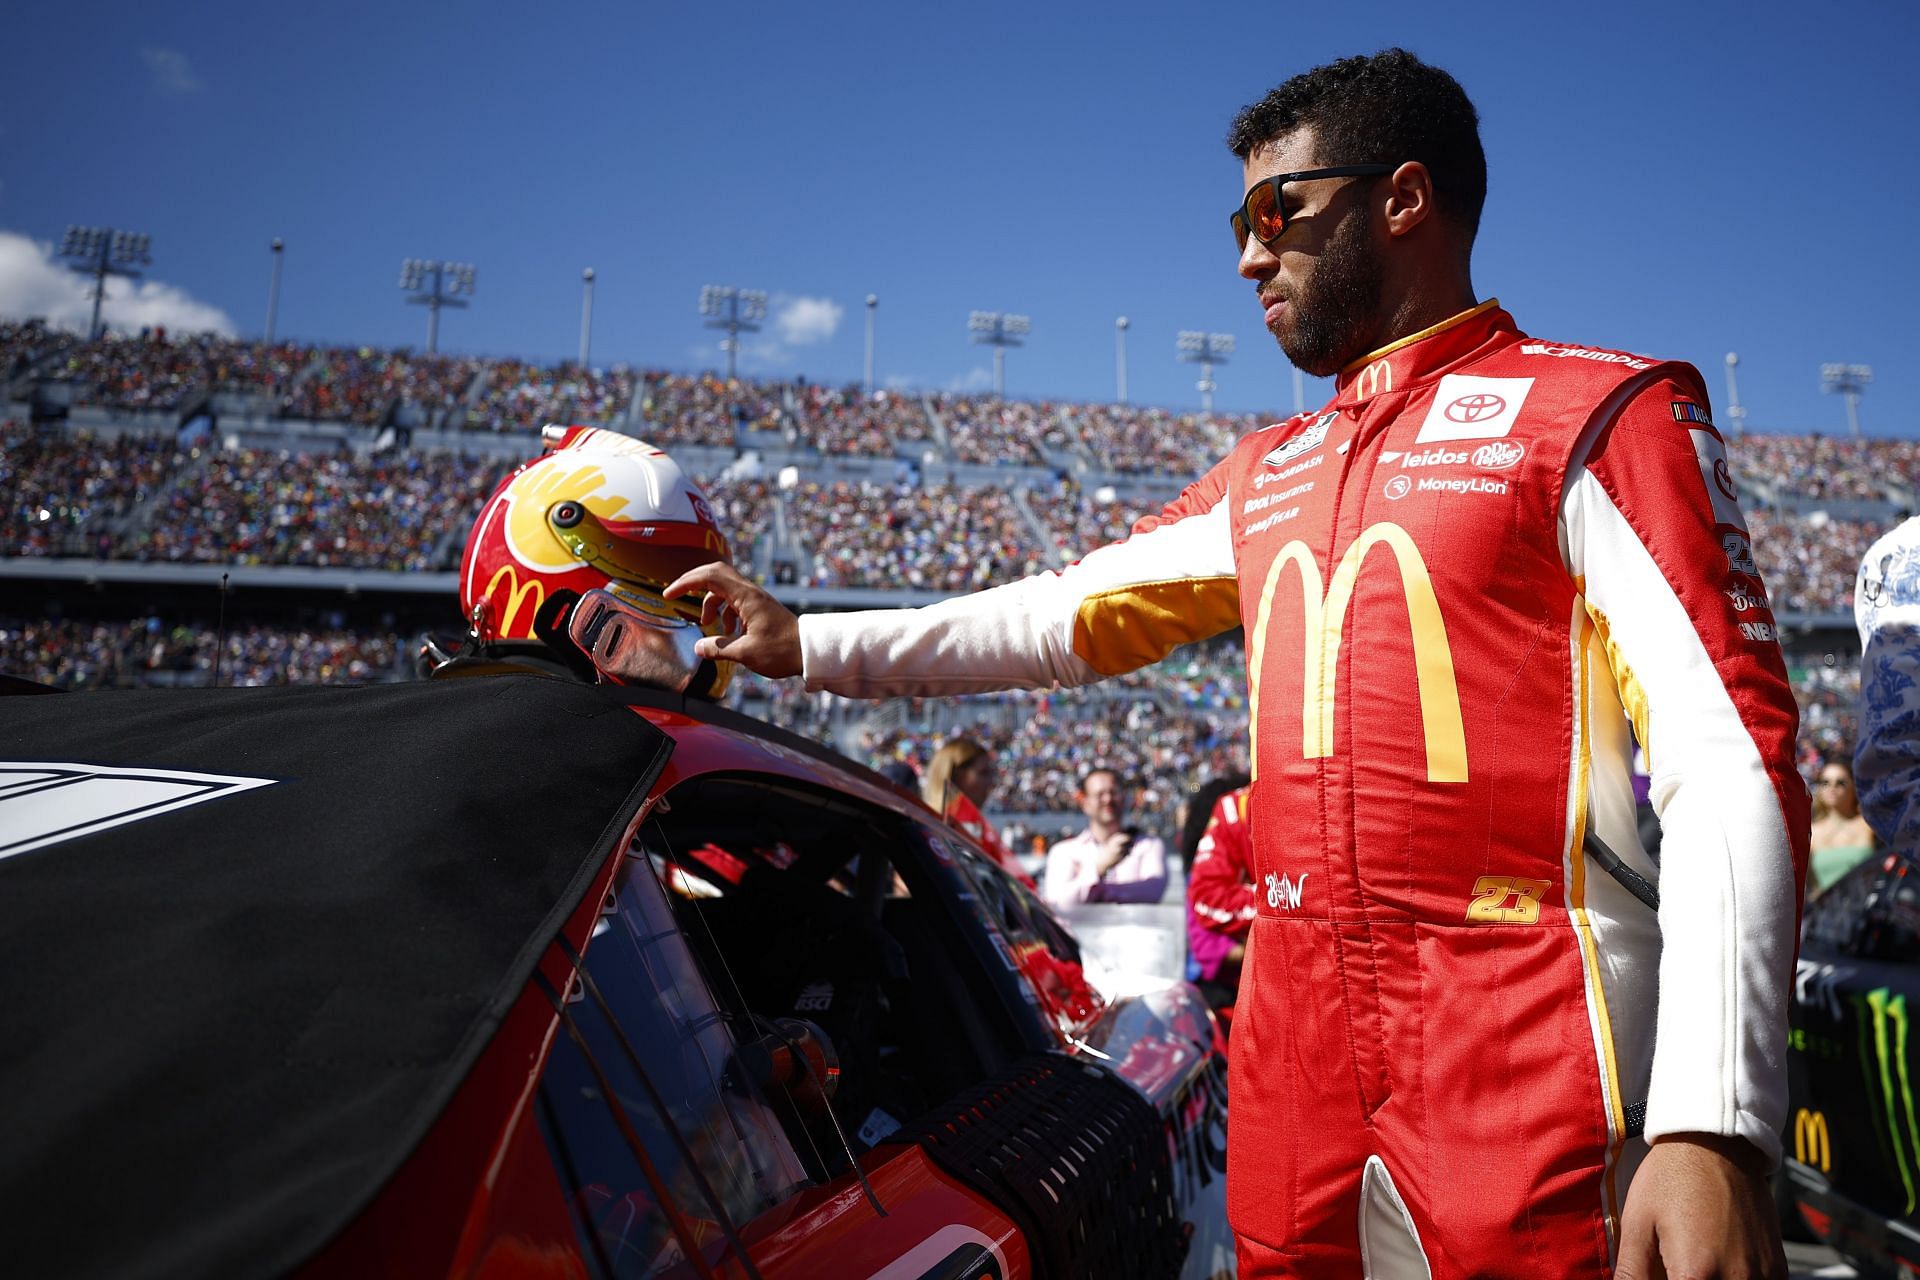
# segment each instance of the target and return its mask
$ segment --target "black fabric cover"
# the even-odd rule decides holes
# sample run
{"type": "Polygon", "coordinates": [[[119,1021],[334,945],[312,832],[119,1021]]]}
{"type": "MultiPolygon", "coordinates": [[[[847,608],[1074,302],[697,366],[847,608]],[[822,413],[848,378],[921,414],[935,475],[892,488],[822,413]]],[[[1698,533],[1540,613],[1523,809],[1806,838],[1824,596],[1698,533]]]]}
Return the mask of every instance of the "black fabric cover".
{"type": "Polygon", "coordinates": [[[672,748],[664,734],[590,687],[534,677],[502,677],[350,689],[166,690],[0,699],[0,759],[199,771],[273,779],[275,783],[0,859],[0,1234],[10,1275],[230,1276],[280,1274],[307,1258],[351,1220],[412,1151],[475,1061],[550,940],[591,884],[672,748]]]}
{"type": "Polygon", "coordinates": [[[887,1140],[917,1142],[940,1168],[990,1201],[1014,1220],[1024,1234],[1036,1280],[1100,1280],[1120,1276],[1149,1280],[1177,1280],[1186,1259],[1191,1230],[1179,1214],[1165,1121],[1151,1104],[1116,1073],[1057,1054],[1032,1055],[887,1140]]]}

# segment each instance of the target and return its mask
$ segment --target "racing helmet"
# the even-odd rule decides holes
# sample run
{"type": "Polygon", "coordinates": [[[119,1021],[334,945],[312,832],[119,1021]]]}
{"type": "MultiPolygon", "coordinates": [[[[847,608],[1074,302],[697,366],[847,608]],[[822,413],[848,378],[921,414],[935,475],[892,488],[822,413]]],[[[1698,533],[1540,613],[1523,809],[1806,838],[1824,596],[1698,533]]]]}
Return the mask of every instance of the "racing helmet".
{"type": "MultiPolygon", "coordinates": [[[[715,561],[730,562],[729,547],[704,494],[663,450],[620,433],[592,427],[548,425],[542,428],[543,453],[508,475],[485,503],[465,545],[458,591],[472,641],[482,647],[519,642],[556,643],[555,628],[535,623],[554,600],[605,590],[666,629],[700,630],[701,599],[665,600],[659,592],[688,569],[715,561]]],[[[685,691],[718,698],[732,676],[733,662],[709,662],[685,691]]]]}

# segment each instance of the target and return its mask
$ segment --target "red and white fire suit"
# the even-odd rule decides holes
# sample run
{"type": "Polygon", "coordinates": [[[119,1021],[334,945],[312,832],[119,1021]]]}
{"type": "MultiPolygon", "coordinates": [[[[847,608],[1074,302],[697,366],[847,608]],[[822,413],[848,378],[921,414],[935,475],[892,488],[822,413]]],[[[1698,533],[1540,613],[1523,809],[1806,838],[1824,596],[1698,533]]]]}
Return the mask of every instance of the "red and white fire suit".
{"type": "Polygon", "coordinates": [[[1492,302],[1371,355],[1344,373],[1327,408],[1251,435],[1161,513],[1067,569],[922,609],[802,618],[808,687],[863,697],[1081,684],[1156,661],[1177,645],[1242,625],[1248,638],[1258,906],[1238,1003],[1231,1071],[1228,1197],[1244,1275],[1599,1276],[1608,1273],[1619,1209],[1648,1137],[1692,1131],[1741,1136],[1777,1160],[1785,1106],[1784,1039],[1808,821],[1806,792],[1791,763],[1797,713],[1703,384],[1692,366],[1530,339],[1492,302]],[[1646,752],[1664,833],[1657,870],[1636,839],[1629,724],[1646,752]],[[1661,890],[1658,917],[1582,852],[1590,829],[1661,890]]]}
{"type": "Polygon", "coordinates": [[[1220,796],[1198,843],[1187,876],[1189,954],[1206,980],[1214,979],[1230,947],[1245,937],[1258,913],[1254,880],[1249,787],[1242,787],[1220,796]]]}

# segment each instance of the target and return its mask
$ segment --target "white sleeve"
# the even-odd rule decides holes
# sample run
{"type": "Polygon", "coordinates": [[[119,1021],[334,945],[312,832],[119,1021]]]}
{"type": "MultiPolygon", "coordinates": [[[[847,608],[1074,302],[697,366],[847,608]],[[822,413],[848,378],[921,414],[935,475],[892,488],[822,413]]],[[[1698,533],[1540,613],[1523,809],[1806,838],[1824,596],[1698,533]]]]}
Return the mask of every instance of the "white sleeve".
{"type": "Polygon", "coordinates": [[[1561,510],[1563,548],[1649,762],[1652,803],[1661,820],[1658,996],[1645,1136],[1695,1132],[1745,1137],[1776,1163],[1786,1111],[1785,1044],[1800,890],[1794,826],[1805,849],[1805,789],[1792,765],[1796,710],[1730,484],[1713,493],[1718,438],[1675,431],[1662,393],[1641,427],[1615,430],[1610,454],[1571,474],[1561,510]]]}
{"type": "Polygon", "coordinates": [[[1003,689],[1077,686],[1155,662],[1180,645],[1227,631],[1240,622],[1226,497],[1220,494],[1206,509],[1147,523],[1127,540],[1096,549],[1071,567],[918,609],[804,615],[799,621],[806,687],[854,697],[963,694],[1003,689]]]}

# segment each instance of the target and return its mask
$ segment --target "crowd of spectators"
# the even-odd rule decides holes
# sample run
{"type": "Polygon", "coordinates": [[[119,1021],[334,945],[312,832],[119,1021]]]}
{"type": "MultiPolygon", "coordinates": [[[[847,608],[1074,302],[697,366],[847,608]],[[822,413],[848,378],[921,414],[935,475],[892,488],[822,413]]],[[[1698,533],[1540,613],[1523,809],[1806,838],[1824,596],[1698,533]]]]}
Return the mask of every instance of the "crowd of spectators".
{"type": "Polygon", "coordinates": [[[1907,500],[1920,473],[1920,442],[1909,440],[1835,438],[1818,435],[1747,434],[1734,438],[1728,445],[1729,459],[1738,475],[1760,482],[1775,495],[1838,499],[1907,500]]]}
{"type": "Polygon", "coordinates": [[[1000,488],[958,489],[947,486],[891,487],[867,482],[838,481],[828,485],[806,482],[792,492],[786,505],[792,529],[812,554],[806,585],[962,592],[1015,579],[1049,567],[1011,495],[1000,488]]]}
{"type": "Polygon", "coordinates": [[[1075,422],[1085,447],[1100,467],[1113,472],[1163,474],[1182,484],[1207,470],[1229,453],[1234,442],[1245,433],[1271,424],[1276,419],[1251,415],[1222,415],[1178,414],[1163,408],[1110,405],[1084,405],[1074,409],[1075,422]]]}
{"type": "Polygon", "coordinates": [[[478,402],[465,412],[463,423],[469,429],[492,431],[531,431],[546,423],[607,424],[629,412],[637,381],[635,373],[623,364],[604,371],[569,363],[548,368],[515,360],[501,360],[488,366],[478,402]]]}
{"type": "Polygon", "coordinates": [[[435,423],[451,420],[483,366],[482,362],[466,358],[362,347],[317,349],[310,362],[281,401],[282,415],[292,418],[345,421],[359,425],[380,425],[391,407],[401,403],[414,406],[435,423]]]}
{"type": "Polygon", "coordinates": [[[777,388],[709,373],[686,375],[650,371],[642,375],[640,412],[645,424],[635,433],[664,448],[676,443],[732,448],[739,430],[780,430],[781,398],[777,388]]]}
{"type": "Polygon", "coordinates": [[[1802,515],[1775,513],[1756,508],[1746,513],[1756,563],[1776,611],[1851,615],[1854,580],[1860,560],[1876,537],[1883,533],[1890,521],[1837,519],[1817,511],[1802,515]]]}
{"type": "Polygon", "coordinates": [[[44,364],[58,365],[61,358],[81,342],[80,336],[49,327],[38,319],[22,322],[0,321],[0,390],[17,378],[25,376],[44,364]]]}
{"type": "Polygon", "coordinates": [[[1029,505],[1046,528],[1051,543],[1062,562],[1071,562],[1093,549],[1124,538],[1139,518],[1159,509],[1162,504],[1120,499],[1109,490],[1090,493],[1071,481],[1062,479],[1049,491],[1035,490],[1029,497],[1029,505]]]}
{"type": "Polygon", "coordinates": [[[191,396],[204,392],[274,393],[285,390],[311,358],[311,350],[295,344],[266,345],[221,338],[208,334],[173,337],[162,328],[131,335],[108,334],[88,342],[72,341],[51,374],[73,385],[75,402],[129,411],[181,409],[191,396]]]}
{"type": "Polygon", "coordinates": [[[862,734],[858,753],[876,768],[901,761],[921,771],[941,744],[955,736],[976,740],[995,754],[1001,782],[990,807],[1008,813],[1072,812],[1081,777],[1097,763],[1118,769],[1132,789],[1133,807],[1144,815],[1169,815],[1194,785],[1213,777],[1247,767],[1245,711],[1169,711],[1155,698],[1116,696],[1106,690],[1062,693],[1007,693],[981,702],[1014,705],[1019,713],[1011,717],[983,714],[969,722],[964,710],[941,730],[898,725],[862,734]]]}
{"type": "Polygon", "coordinates": [[[1860,692],[1858,656],[1853,654],[1823,654],[1800,659],[1789,656],[1789,670],[1800,711],[1799,765],[1810,782],[1826,759],[1850,759],[1856,737],[1860,692]]]}
{"type": "Polygon", "coordinates": [[[218,655],[218,682],[223,686],[359,683],[404,678],[406,646],[396,633],[352,630],[337,626],[318,628],[251,624],[229,627],[222,647],[216,627],[172,623],[152,616],[113,622],[0,617],[0,671],[71,690],[212,684],[218,655]]]}
{"type": "Polygon", "coordinates": [[[83,432],[71,439],[41,437],[10,427],[0,437],[0,510],[5,522],[0,531],[0,554],[19,556],[105,556],[121,523],[169,477],[175,459],[171,438],[125,436],[102,442],[83,432]]]}
{"type": "Polygon", "coordinates": [[[1060,419],[1060,411],[1053,404],[1003,400],[990,396],[948,396],[940,398],[937,406],[944,422],[951,455],[958,462],[993,465],[1041,465],[1045,459],[1042,450],[1068,452],[1074,439],[1060,419]]]}
{"type": "Polygon", "coordinates": [[[481,505],[511,464],[442,453],[410,453],[361,458],[240,449],[191,455],[198,464],[185,470],[142,522],[114,540],[108,558],[147,561],[260,565],[288,564],[397,571],[451,568],[481,505]]]}

